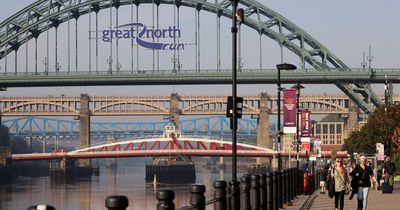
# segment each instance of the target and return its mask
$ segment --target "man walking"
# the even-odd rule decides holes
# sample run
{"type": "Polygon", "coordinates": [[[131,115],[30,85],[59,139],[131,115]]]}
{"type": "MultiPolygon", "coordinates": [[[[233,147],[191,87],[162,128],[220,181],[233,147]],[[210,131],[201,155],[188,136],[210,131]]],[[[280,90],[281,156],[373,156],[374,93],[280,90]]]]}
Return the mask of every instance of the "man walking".
{"type": "Polygon", "coordinates": [[[395,164],[391,161],[390,157],[387,157],[386,163],[384,165],[382,172],[384,179],[384,180],[387,184],[388,182],[390,186],[393,190],[394,179],[394,175],[396,170],[396,168],[395,164]]]}

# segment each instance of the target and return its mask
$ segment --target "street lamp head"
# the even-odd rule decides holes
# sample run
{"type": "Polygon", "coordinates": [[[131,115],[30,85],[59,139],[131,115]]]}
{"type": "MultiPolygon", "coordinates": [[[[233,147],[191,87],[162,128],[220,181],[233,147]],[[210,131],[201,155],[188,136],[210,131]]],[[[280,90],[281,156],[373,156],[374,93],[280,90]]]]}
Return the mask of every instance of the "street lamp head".
{"type": "Polygon", "coordinates": [[[303,89],[306,88],[299,83],[297,83],[290,88],[293,88],[297,90],[303,89]]]}
{"type": "Polygon", "coordinates": [[[284,64],[277,64],[276,66],[278,70],[290,70],[288,71],[292,70],[296,70],[297,68],[295,65],[286,63],[282,63],[284,64]]]}
{"type": "Polygon", "coordinates": [[[236,13],[236,16],[239,23],[240,24],[244,22],[244,10],[241,8],[239,8],[236,13]]]}

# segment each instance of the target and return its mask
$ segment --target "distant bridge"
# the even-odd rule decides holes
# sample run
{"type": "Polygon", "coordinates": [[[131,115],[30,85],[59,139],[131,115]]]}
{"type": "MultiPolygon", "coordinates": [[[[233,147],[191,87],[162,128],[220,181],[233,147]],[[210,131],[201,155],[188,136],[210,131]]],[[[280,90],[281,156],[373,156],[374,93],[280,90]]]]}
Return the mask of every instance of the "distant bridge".
{"type": "MultiPolygon", "coordinates": [[[[73,120],[67,120],[42,117],[35,117],[29,116],[3,120],[2,124],[8,127],[12,138],[17,137],[39,139],[56,139],[60,140],[67,139],[79,139],[79,121],[73,120]]],[[[91,132],[91,139],[96,140],[104,140],[108,138],[115,139],[137,138],[138,137],[151,136],[155,137],[161,136],[165,127],[169,122],[165,121],[163,122],[136,122],[132,123],[128,122],[91,122],[90,126],[91,132]]],[[[222,137],[231,135],[231,130],[229,126],[229,119],[224,116],[207,116],[181,120],[179,126],[182,133],[187,136],[209,136],[222,137]]],[[[246,137],[255,137],[257,132],[257,119],[241,118],[238,122],[238,135],[246,137]]],[[[275,131],[277,126],[271,122],[270,132],[275,131]]]]}
{"type": "MultiPolygon", "coordinates": [[[[76,150],[67,152],[51,153],[14,154],[12,156],[12,161],[21,160],[38,160],[61,159],[70,158],[74,159],[83,158],[105,158],[128,157],[142,157],[161,156],[176,155],[199,156],[205,156],[209,157],[214,156],[219,157],[232,155],[232,142],[220,140],[200,138],[190,138],[182,137],[178,139],[174,138],[165,138],[143,139],[132,140],[109,143],[76,150]]],[[[277,154],[277,151],[262,147],[243,143],[237,143],[237,155],[241,157],[272,157],[277,154]]],[[[301,152],[300,156],[305,157],[305,152],[301,152]]],[[[325,152],[323,155],[329,156],[330,152],[325,152]]],[[[348,153],[339,152],[339,155],[344,155],[348,153]]],[[[294,157],[297,154],[293,152],[290,155],[294,157]]],[[[284,156],[289,156],[289,153],[283,153],[284,156]]]]}
{"type": "MultiPolygon", "coordinates": [[[[91,116],[110,116],[143,115],[169,115],[173,100],[177,100],[176,102],[178,106],[180,115],[225,115],[227,96],[184,96],[176,95],[175,99],[171,96],[94,96],[88,97],[88,106],[91,116]]],[[[78,116],[82,101],[82,97],[64,96],[4,97],[0,97],[0,108],[1,116],[5,117],[26,116],[78,116]]],[[[309,110],[314,114],[347,114],[350,106],[352,102],[346,95],[301,95],[300,100],[300,108],[309,110]]],[[[244,95],[244,115],[256,115],[260,113],[261,99],[263,94],[259,95],[244,95]]],[[[277,97],[273,96],[265,95],[267,102],[267,107],[272,114],[277,114],[277,97]]],[[[396,103],[400,103],[400,96],[394,96],[392,100],[396,103]]]]}

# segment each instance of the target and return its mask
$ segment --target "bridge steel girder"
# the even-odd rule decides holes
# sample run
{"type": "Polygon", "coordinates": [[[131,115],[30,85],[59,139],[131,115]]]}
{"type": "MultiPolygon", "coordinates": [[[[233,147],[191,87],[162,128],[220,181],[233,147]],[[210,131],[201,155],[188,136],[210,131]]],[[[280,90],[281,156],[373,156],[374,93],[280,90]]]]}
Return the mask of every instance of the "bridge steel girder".
{"type": "MultiPolygon", "coordinates": [[[[79,139],[80,122],[76,120],[66,120],[43,117],[21,117],[17,118],[4,120],[2,123],[10,128],[10,136],[17,137],[28,137],[38,139],[51,139],[56,140],[75,139],[79,139]]],[[[90,127],[90,138],[98,140],[106,140],[106,137],[113,137],[117,139],[132,138],[147,136],[152,137],[160,136],[168,122],[162,122],[125,123],[111,122],[106,123],[98,122],[91,122],[90,127]]],[[[213,116],[211,117],[205,117],[181,120],[179,126],[183,135],[188,136],[211,136],[218,137],[231,136],[231,131],[229,127],[229,119],[224,116],[213,116]]],[[[253,119],[241,118],[238,122],[238,136],[247,137],[252,137],[256,136],[257,130],[257,121],[253,119]]],[[[276,124],[271,124],[270,129],[271,131],[275,130],[276,124]]]]}
{"type": "MultiPolygon", "coordinates": [[[[54,26],[52,20],[61,23],[73,18],[77,15],[83,15],[93,11],[91,7],[95,7],[100,10],[114,6],[113,1],[105,0],[60,0],[56,1],[46,0],[40,0],[35,2],[3,21],[0,25],[0,59],[16,49],[14,46],[19,46],[43,32],[54,26]],[[72,13],[79,13],[74,15],[69,15],[72,13]]],[[[258,11],[258,13],[269,20],[263,21],[259,18],[253,18],[253,14],[249,14],[244,20],[243,24],[276,41],[280,46],[288,49],[300,57],[302,63],[302,68],[305,68],[305,61],[315,68],[321,71],[328,71],[332,68],[340,69],[344,73],[349,72],[350,68],[346,66],[343,62],[315,39],[303,30],[281,15],[258,2],[253,0],[243,0],[239,2],[246,11],[249,9],[258,11]],[[273,26],[277,26],[278,30],[274,30],[273,26]]],[[[334,84],[353,100],[361,109],[368,113],[373,112],[373,107],[367,102],[372,102],[376,107],[382,104],[381,100],[374,94],[370,86],[357,82],[353,83],[342,83],[336,82],[334,84]]],[[[232,18],[232,11],[228,9],[229,5],[226,1],[219,3],[212,3],[200,0],[182,0],[179,5],[196,8],[220,15],[228,18],[232,18]]],[[[148,3],[154,3],[154,0],[120,0],[120,5],[148,3]]],[[[175,4],[176,0],[159,0],[159,4],[175,4]]]]}
{"type": "MultiPolygon", "coordinates": [[[[111,76],[107,71],[91,72],[81,72],[83,71],[64,73],[59,72],[37,73],[11,73],[3,74],[0,78],[0,87],[25,87],[58,86],[84,86],[107,85],[177,85],[200,84],[231,84],[231,70],[222,70],[210,69],[199,72],[194,70],[184,70],[180,69],[179,77],[175,73],[164,71],[157,73],[142,71],[146,73],[139,73],[128,71],[113,72],[111,76]]],[[[356,86],[350,86],[355,90],[353,91],[362,93],[367,90],[363,86],[370,83],[384,83],[386,75],[389,79],[391,83],[400,83],[400,69],[374,69],[374,73],[367,69],[351,69],[351,71],[345,73],[339,69],[320,70],[310,69],[302,69],[292,72],[281,72],[281,83],[288,83],[317,84],[342,84],[355,83],[361,85],[360,88],[356,86]]],[[[238,76],[238,84],[276,84],[276,69],[242,69],[238,76]]],[[[368,91],[367,95],[373,93],[368,91]]]]}
{"type": "MultiPolygon", "coordinates": [[[[91,116],[118,116],[122,115],[139,116],[150,115],[165,116],[170,114],[170,108],[171,98],[167,96],[155,96],[147,97],[143,96],[139,97],[135,96],[106,96],[98,97],[94,96],[90,98],[90,111],[91,116]]],[[[31,116],[78,116],[81,105],[79,97],[67,96],[48,96],[46,97],[0,97],[0,109],[2,117],[31,116]]],[[[179,95],[179,111],[175,111],[181,115],[224,115],[226,112],[226,96],[185,96],[179,95]]],[[[348,112],[348,104],[349,98],[344,95],[302,95],[300,101],[301,107],[308,109],[314,114],[344,114],[348,112]]],[[[258,115],[260,112],[260,95],[244,95],[243,115],[258,115]]],[[[268,103],[268,107],[270,110],[270,114],[277,114],[277,96],[270,96],[268,103]]],[[[392,101],[397,104],[400,100],[400,96],[392,96],[392,101]]],[[[382,101],[385,96],[379,96],[382,101]]]]}

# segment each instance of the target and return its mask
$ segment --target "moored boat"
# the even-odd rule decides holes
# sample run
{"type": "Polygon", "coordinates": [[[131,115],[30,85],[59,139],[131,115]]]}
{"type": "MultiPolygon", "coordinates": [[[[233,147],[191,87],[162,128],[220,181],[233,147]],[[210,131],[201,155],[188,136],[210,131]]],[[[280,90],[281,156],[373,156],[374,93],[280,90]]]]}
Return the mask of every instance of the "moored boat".
{"type": "MultiPolygon", "coordinates": [[[[175,184],[188,183],[194,183],[196,180],[196,176],[195,165],[191,158],[184,155],[179,154],[174,156],[161,156],[152,158],[151,162],[146,164],[146,182],[152,182],[156,180],[157,183],[175,184]]],[[[178,139],[181,135],[178,129],[173,125],[169,125],[164,128],[163,137],[166,138],[171,138],[173,141],[178,142],[178,139]]]]}

